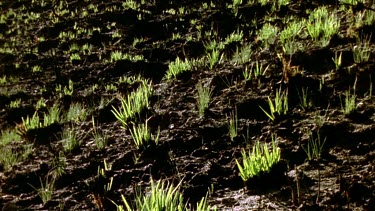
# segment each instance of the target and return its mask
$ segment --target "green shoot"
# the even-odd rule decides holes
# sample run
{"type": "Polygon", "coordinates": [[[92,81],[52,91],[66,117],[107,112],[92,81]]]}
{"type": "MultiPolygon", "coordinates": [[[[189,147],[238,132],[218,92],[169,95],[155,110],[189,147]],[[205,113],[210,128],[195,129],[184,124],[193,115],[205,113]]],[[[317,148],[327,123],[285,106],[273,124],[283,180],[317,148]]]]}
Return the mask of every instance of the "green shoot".
{"type": "Polygon", "coordinates": [[[198,84],[196,87],[198,91],[198,96],[197,100],[198,110],[199,116],[202,117],[204,116],[206,110],[209,106],[212,94],[212,88],[208,87],[202,87],[204,86],[200,83],[198,83],[198,84]]]}
{"type": "Polygon", "coordinates": [[[288,103],[287,92],[285,92],[281,93],[281,89],[277,90],[276,89],[276,93],[275,97],[274,102],[272,101],[270,97],[268,97],[268,102],[270,111],[269,113],[264,109],[261,107],[260,107],[265,114],[273,121],[275,120],[277,115],[284,115],[287,113],[288,109],[288,103]]]}
{"type": "Polygon", "coordinates": [[[277,147],[275,140],[276,138],[273,134],[272,139],[272,152],[269,151],[267,144],[263,144],[261,148],[260,142],[256,141],[255,145],[253,147],[251,152],[246,153],[246,151],[242,149],[242,165],[236,158],[236,163],[239,170],[241,178],[245,182],[254,177],[259,175],[263,173],[269,172],[274,164],[278,163],[280,159],[280,148],[277,147]]]}

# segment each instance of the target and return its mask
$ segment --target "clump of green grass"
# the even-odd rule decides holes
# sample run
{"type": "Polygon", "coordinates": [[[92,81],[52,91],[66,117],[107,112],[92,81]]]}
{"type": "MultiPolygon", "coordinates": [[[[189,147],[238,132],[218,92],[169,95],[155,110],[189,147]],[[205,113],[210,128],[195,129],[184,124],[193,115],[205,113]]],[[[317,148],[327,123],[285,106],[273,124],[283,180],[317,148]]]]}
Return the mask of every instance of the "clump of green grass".
{"type": "Polygon", "coordinates": [[[52,178],[52,180],[49,180],[47,176],[45,183],[44,184],[42,180],[40,177],[40,181],[41,187],[40,188],[36,188],[30,184],[29,185],[36,190],[39,196],[42,200],[43,204],[45,204],[50,200],[52,199],[53,193],[55,186],[55,178],[52,178]]]}
{"type": "Polygon", "coordinates": [[[340,20],[337,15],[335,11],[331,13],[329,13],[327,8],[325,7],[319,7],[311,12],[309,18],[309,19],[306,24],[306,26],[308,33],[313,40],[320,44],[320,46],[326,46],[329,42],[332,36],[338,32],[340,25],[340,20]]]}
{"type": "Polygon", "coordinates": [[[64,96],[72,96],[74,91],[74,83],[71,79],[70,81],[69,79],[68,86],[63,86],[60,84],[55,87],[56,94],[57,92],[58,94],[61,99],[64,96]]]}
{"type": "Polygon", "coordinates": [[[65,127],[61,134],[62,144],[64,151],[68,152],[72,151],[76,149],[80,146],[81,142],[81,141],[77,133],[71,128],[67,127],[66,129],[65,127]]]}
{"type": "Polygon", "coordinates": [[[215,39],[211,40],[206,42],[204,42],[204,46],[206,50],[206,52],[213,52],[211,51],[216,50],[220,51],[224,49],[225,47],[225,43],[220,41],[218,41],[215,39]]]}
{"type": "Polygon", "coordinates": [[[303,87],[301,93],[297,90],[299,99],[300,101],[300,105],[302,109],[307,109],[311,107],[312,106],[312,102],[309,95],[308,88],[303,89],[303,87]]]}
{"type": "Polygon", "coordinates": [[[28,131],[28,130],[35,129],[43,127],[46,127],[54,123],[57,123],[61,121],[60,115],[61,111],[61,110],[58,106],[58,104],[53,104],[55,105],[49,108],[48,109],[48,113],[44,113],[44,115],[43,122],[40,121],[40,118],[37,112],[34,113],[32,117],[27,116],[24,120],[23,116],[22,119],[23,129],[26,131],[19,131],[21,134],[28,131]]]}
{"type": "Polygon", "coordinates": [[[68,111],[66,115],[66,119],[67,121],[71,121],[80,122],[85,120],[88,114],[87,115],[87,111],[81,103],[74,103],[72,104],[71,104],[68,111]]]}
{"type": "Polygon", "coordinates": [[[291,55],[303,48],[302,45],[298,43],[296,39],[299,34],[300,34],[302,30],[305,25],[305,21],[303,20],[296,20],[289,23],[288,24],[280,33],[280,40],[283,50],[286,55],[291,55]]]}
{"type": "MultiPolygon", "coordinates": [[[[181,182],[176,186],[160,180],[156,182],[151,179],[150,187],[146,189],[146,194],[142,194],[141,189],[136,189],[136,194],[135,199],[133,204],[129,203],[122,194],[122,200],[124,205],[118,205],[113,202],[116,206],[117,210],[121,211],[128,210],[126,211],[144,210],[148,210],[153,211],[159,210],[182,211],[186,210],[187,211],[194,210],[188,208],[188,204],[184,203],[184,199],[182,194],[180,190],[181,182]]],[[[197,204],[196,209],[198,211],[215,211],[218,209],[215,207],[211,207],[207,202],[207,194],[205,198],[204,196],[197,204]]]]}
{"type": "Polygon", "coordinates": [[[141,113],[144,108],[149,106],[149,97],[151,96],[152,92],[151,84],[147,84],[145,81],[137,90],[131,93],[127,96],[127,98],[120,97],[121,105],[121,107],[117,109],[113,106],[112,107],[112,112],[118,120],[122,123],[123,127],[127,127],[127,122],[130,118],[134,118],[137,115],[141,113]]]}
{"type": "Polygon", "coordinates": [[[254,67],[254,64],[251,65],[251,68],[246,67],[244,71],[243,70],[243,75],[246,81],[247,80],[256,80],[260,79],[261,76],[264,76],[269,67],[268,65],[265,69],[263,66],[263,64],[259,64],[259,63],[257,60],[254,67]]]}
{"type": "Polygon", "coordinates": [[[340,69],[342,64],[342,52],[340,52],[339,56],[337,51],[336,53],[335,51],[335,56],[336,57],[332,58],[332,62],[333,61],[335,65],[335,69],[336,71],[340,69]]]}
{"type": "Polygon", "coordinates": [[[148,126],[148,121],[147,121],[143,124],[133,125],[133,129],[130,129],[130,133],[133,140],[135,144],[138,149],[145,147],[151,143],[153,140],[153,143],[157,143],[159,138],[159,132],[156,136],[152,135],[150,130],[148,126]]]}
{"type": "Polygon", "coordinates": [[[232,43],[239,42],[241,42],[243,38],[243,31],[240,31],[238,30],[232,33],[228,36],[225,38],[224,45],[228,45],[232,43]]]}
{"type": "Polygon", "coordinates": [[[221,56],[219,51],[215,49],[216,50],[211,50],[213,51],[209,54],[207,56],[209,68],[212,69],[223,60],[223,58],[224,54],[221,54],[221,56]]]}
{"type": "Polygon", "coordinates": [[[17,99],[15,100],[10,102],[9,107],[10,108],[19,108],[21,106],[22,100],[23,99],[17,99]]]}
{"type": "Polygon", "coordinates": [[[8,129],[6,130],[5,130],[1,132],[0,141],[0,146],[4,146],[12,142],[19,141],[20,139],[20,137],[18,133],[17,135],[17,131],[13,129],[13,130],[8,129]]]}
{"type": "Polygon", "coordinates": [[[16,149],[16,148],[9,145],[13,142],[17,142],[21,140],[21,138],[18,134],[16,130],[6,130],[1,132],[0,141],[0,166],[2,166],[3,167],[5,171],[9,170],[11,167],[20,162],[30,153],[30,150],[28,150],[29,145],[25,145],[24,144],[23,149],[16,149]]]}
{"type": "Polygon", "coordinates": [[[312,133],[310,133],[310,138],[308,141],[308,142],[305,147],[302,146],[303,149],[308,157],[308,160],[318,160],[321,158],[321,154],[325,143],[326,142],[326,138],[321,142],[319,131],[318,131],[316,140],[315,138],[314,140],[312,133]]]}
{"type": "Polygon", "coordinates": [[[147,190],[148,194],[143,195],[139,189],[136,193],[136,197],[134,206],[132,208],[123,195],[122,197],[124,204],[128,211],[133,210],[165,210],[163,209],[172,210],[185,210],[187,206],[183,201],[183,195],[179,192],[180,183],[175,187],[171,184],[164,182],[160,181],[160,180],[155,183],[152,179],[151,184],[149,189],[147,190]]]}
{"type": "Polygon", "coordinates": [[[237,109],[234,110],[236,111],[232,111],[228,119],[228,123],[227,125],[229,133],[230,139],[233,141],[236,136],[237,138],[238,132],[238,122],[237,109]]]}
{"type": "Polygon", "coordinates": [[[107,178],[108,177],[106,173],[107,172],[111,170],[112,170],[112,166],[108,164],[107,163],[105,159],[104,158],[103,163],[104,168],[98,167],[97,177],[100,178],[109,179],[109,182],[106,184],[105,184],[103,188],[105,193],[110,191],[112,188],[113,181],[113,177],[107,178]]]}
{"type": "Polygon", "coordinates": [[[359,43],[353,47],[353,58],[355,63],[360,63],[369,61],[371,53],[370,44],[370,38],[372,37],[360,39],[356,42],[359,43]]]}
{"type": "Polygon", "coordinates": [[[12,147],[8,146],[0,146],[0,163],[2,167],[3,167],[5,171],[8,170],[13,166],[22,160],[21,155],[17,152],[12,147]]]}
{"type": "Polygon", "coordinates": [[[166,71],[166,76],[165,76],[167,80],[174,78],[178,77],[176,76],[184,72],[191,70],[192,67],[189,60],[187,59],[185,59],[185,61],[180,60],[180,59],[178,56],[175,61],[170,63],[169,62],[167,73],[166,71]]]}
{"type": "Polygon", "coordinates": [[[95,124],[95,121],[93,116],[92,118],[92,123],[93,129],[92,136],[94,140],[96,145],[99,150],[103,149],[107,146],[107,142],[108,138],[104,133],[102,130],[98,130],[98,125],[95,124]]]}
{"type": "Polygon", "coordinates": [[[277,36],[278,32],[278,28],[268,23],[264,25],[263,26],[259,32],[258,35],[258,40],[261,41],[262,41],[264,47],[268,48],[270,45],[275,43],[277,36]]]}
{"type": "Polygon", "coordinates": [[[348,91],[345,92],[345,99],[343,104],[342,100],[340,95],[341,107],[342,112],[346,115],[348,115],[352,113],[356,110],[356,99],[355,88],[352,94],[350,90],[350,86],[348,90],[348,91]]]}
{"type": "Polygon", "coordinates": [[[51,163],[52,165],[52,169],[49,171],[52,172],[53,177],[56,178],[61,177],[64,173],[65,175],[66,162],[66,158],[63,152],[61,151],[59,151],[58,155],[55,157],[53,159],[51,163]]]}
{"type": "Polygon", "coordinates": [[[110,59],[109,61],[105,61],[112,63],[121,60],[128,60],[133,62],[140,61],[144,60],[144,59],[143,55],[133,55],[116,50],[116,51],[111,52],[110,59]]]}
{"type": "Polygon", "coordinates": [[[198,83],[196,87],[197,91],[198,89],[198,94],[197,103],[199,116],[202,117],[204,116],[205,112],[209,106],[212,94],[212,88],[210,87],[205,87],[200,83],[198,83]]]}
{"type": "Polygon", "coordinates": [[[236,65],[239,65],[244,64],[250,62],[251,58],[252,54],[253,56],[253,51],[251,47],[251,45],[243,45],[241,48],[237,48],[235,53],[234,54],[232,58],[232,62],[236,65]]]}
{"type": "Polygon", "coordinates": [[[260,107],[270,120],[274,121],[275,120],[277,116],[284,115],[287,113],[288,109],[288,99],[287,92],[285,92],[281,93],[281,89],[277,89],[279,90],[276,90],[276,94],[273,102],[269,96],[268,98],[268,102],[270,111],[269,113],[264,109],[261,107],[260,107]]]}
{"type": "Polygon", "coordinates": [[[245,150],[242,150],[242,165],[236,158],[236,163],[238,168],[240,172],[240,175],[243,181],[246,182],[253,177],[258,176],[262,173],[266,173],[270,171],[273,165],[277,164],[279,162],[281,153],[280,152],[280,148],[276,147],[275,136],[272,136],[272,151],[270,152],[266,143],[261,148],[260,142],[256,141],[255,145],[253,146],[252,151],[247,153],[245,150]]]}

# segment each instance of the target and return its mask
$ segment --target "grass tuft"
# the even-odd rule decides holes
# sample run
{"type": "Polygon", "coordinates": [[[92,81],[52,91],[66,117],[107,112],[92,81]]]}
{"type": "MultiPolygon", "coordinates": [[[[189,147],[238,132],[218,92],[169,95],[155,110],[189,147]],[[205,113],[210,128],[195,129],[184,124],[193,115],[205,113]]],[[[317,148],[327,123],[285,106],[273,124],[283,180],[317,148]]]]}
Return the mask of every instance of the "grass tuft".
{"type": "Polygon", "coordinates": [[[241,178],[245,182],[254,177],[259,175],[263,172],[265,173],[270,171],[273,165],[279,162],[280,158],[280,148],[277,147],[275,140],[276,138],[273,134],[272,139],[272,152],[269,152],[269,148],[268,148],[267,144],[263,144],[263,147],[261,147],[260,142],[256,141],[255,145],[253,147],[251,152],[246,153],[246,151],[242,149],[242,165],[236,158],[236,163],[239,170],[241,178]]]}

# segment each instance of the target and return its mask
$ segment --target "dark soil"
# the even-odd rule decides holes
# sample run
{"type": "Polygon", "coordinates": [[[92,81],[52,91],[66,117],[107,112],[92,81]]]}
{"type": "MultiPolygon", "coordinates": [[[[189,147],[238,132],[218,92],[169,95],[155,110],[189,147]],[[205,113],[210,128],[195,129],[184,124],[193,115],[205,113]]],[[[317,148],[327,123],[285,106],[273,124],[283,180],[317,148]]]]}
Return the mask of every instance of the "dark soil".
{"type": "MultiPolygon", "coordinates": [[[[208,204],[217,206],[218,210],[375,210],[375,141],[375,99],[369,95],[370,84],[374,82],[374,53],[367,63],[355,64],[351,51],[357,40],[348,35],[350,24],[343,15],[340,30],[342,34],[334,36],[327,47],[308,47],[292,56],[291,66],[299,67],[300,73],[287,76],[283,74],[283,64],[277,54],[283,50],[276,45],[265,50],[254,35],[266,22],[283,27],[282,17],[308,17],[306,10],[325,5],[331,9],[338,8],[336,1],[292,1],[288,6],[272,13],[270,5],[239,6],[237,13],[227,7],[224,1],[162,1],[140,4],[139,9],[123,8],[122,1],[49,1],[33,3],[29,0],[16,1],[1,1],[0,14],[15,11],[0,26],[0,48],[11,47],[11,51],[2,50],[0,54],[0,77],[18,78],[5,84],[0,84],[0,130],[13,129],[25,118],[34,114],[37,101],[43,96],[48,107],[58,102],[63,112],[67,111],[71,103],[81,102],[91,110],[85,121],[60,123],[28,132],[10,145],[16,149],[25,144],[32,143],[34,148],[27,158],[8,169],[0,170],[0,206],[5,210],[41,210],[115,210],[114,202],[122,205],[121,194],[131,201],[135,195],[134,187],[147,187],[151,179],[165,179],[176,184],[182,179],[181,190],[186,201],[194,205],[213,187],[208,204]],[[151,80],[154,91],[150,106],[140,115],[143,120],[148,119],[153,134],[160,130],[160,139],[158,143],[143,150],[136,150],[128,130],[124,130],[110,111],[121,104],[116,96],[135,90],[137,86],[118,85],[117,91],[106,91],[105,85],[117,83],[120,76],[138,76],[151,80]],[[170,63],[178,57],[191,59],[204,57],[206,53],[204,44],[212,39],[204,34],[209,31],[217,33],[217,39],[222,41],[235,30],[242,30],[244,34],[243,43],[233,43],[224,49],[226,56],[233,55],[237,48],[247,43],[252,46],[253,54],[248,64],[258,61],[270,69],[255,83],[244,80],[242,73],[246,65],[238,65],[226,59],[212,69],[203,66],[167,82],[164,76],[170,63]],[[281,150],[281,161],[270,174],[263,174],[245,184],[241,179],[235,160],[240,159],[242,148],[250,149],[256,140],[269,144],[272,132],[277,135],[277,143],[281,150]],[[52,199],[44,205],[35,188],[50,175],[54,158],[62,151],[60,133],[67,126],[73,127],[83,138],[79,148],[71,152],[63,152],[66,159],[65,173],[56,180],[52,199]],[[277,117],[275,121],[270,120],[259,107],[268,108],[267,96],[274,97],[275,90],[280,87],[288,91],[289,109],[287,115],[277,117]],[[211,103],[204,117],[199,117],[196,101],[197,91],[195,85],[199,82],[214,88],[211,103]],[[326,140],[320,160],[309,162],[303,147],[308,143],[310,131],[316,137],[326,140]],[[342,114],[340,98],[356,82],[357,110],[351,115],[342,114]],[[108,136],[108,144],[102,151],[97,148],[91,135],[92,131],[91,116],[95,117],[102,132],[108,136]],[[144,60],[136,61],[128,59],[110,63],[103,62],[115,51],[144,56],[144,60]],[[231,140],[228,134],[228,115],[237,108],[239,136],[231,140]],[[80,46],[92,44],[92,52],[84,54],[79,51],[80,60],[70,60],[69,48],[74,43],[80,46]],[[313,106],[303,110],[299,104],[299,91],[308,87],[313,106]],[[59,96],[56,85],[67,86],[70,79],[74,84],[73,96],[59,96]],[[332,58],[337,50],[342,51],[343,65],[335,72],[332,58]],[[102,177],[98,177],[98,167],[104,168],[103,160],[112,167],[102,177]],[[9,108],[9,103],[21,98],[21,107],[9,108]],[[63,32],[77,34],[69,40],[58,36],[63,32]],[[112,177],[113,183],[110,192],[102,189],[112,177]],[[101,98],[109,99],[108,105],[98,106],[101,98]],[[186,14],[178,14],[179,7],[185,7],[186,14]],[[40,66],[41,72],[32,72],[33,66],[40,66]],[[32,12],[40,15],[35,19],[28,17],[32,12]],[[202,26],[200,33],[191,20],[202,26]],[[96,91],[90,91],[93,84],[99,84],[96,91]],[[323,87],[319,89],[321,77],[325,79],[323,87]],[[61,2],[63,13],[56,14],[61,2]],[[144,39],[133,46],[135,38],[144,39]],[[203,2],[209,4],[207,9],[202,9],[203,2]],[[90,5],[98,5],[95,13],[90,5]],[[80,34],[78,29],[91,30],[80,34]],[[178,32],[181,38],[171,39],[178,32]],[[276,17],[271,22],[265,17],[276,17]],[[175,12],[164,12],[173,8],[175,12]]],[[[375,25],[351,29],[362,36],[371,36],[375,25]]],[[[301,43],[313,42],[301,37],[301,43]]],[[[41,115],[46,108],[38,110],[41,115]]]]}

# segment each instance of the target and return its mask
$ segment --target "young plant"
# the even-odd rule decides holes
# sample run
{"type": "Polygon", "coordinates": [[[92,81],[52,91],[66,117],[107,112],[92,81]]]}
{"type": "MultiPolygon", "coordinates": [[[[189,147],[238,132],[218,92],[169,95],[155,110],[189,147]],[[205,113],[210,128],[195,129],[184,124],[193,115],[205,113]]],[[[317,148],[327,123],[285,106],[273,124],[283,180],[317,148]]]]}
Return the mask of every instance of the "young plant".
{"type": "Polygon", "coordinates": [[[301,43],[297,43],[299,42],[292,40],[294,41],[290,40],[286,40],[285,42],[281,43],[283,51],[285,55],[289,55],[290,56],[296,53],[297,51],[305,49],[304,48],[304,47],[301,43]]]}
{"type": "Polygon", "coordinates": [[[80,146],[80,140],[78,136],[74,130],[70,128],[65,128],[61,134],[62,144],[64,151],[68,152],[72,151],[80,146]]]}
{"type": "Polygon", "coordinates": [[[88,114],[87,115],[87,111],[82,104],[78,103],[75,103],[71,104],[68,111],[66,115],[66,119],[67,121],[71,121],[80,122],[85,120],[88,114]]]}
{"type": "Polygon", "coordinates": [[[251,68],[246,67],[243,73],[245,80],[250,80],[254,79],[256,80],[260,78],[262,76],[264,76],[266,71],[268,70],[269,66],[268,66],[265,68],[263,68],[263,64],[259,64],[258,60],[257,62],[256,60],[255,66],[255,68],[253,63],[251,67],[251,68]]]}
{"type": "Polygon", "coordinates": [[[275,120],[277,116],[284,115],[287,113],[288,109],[288,99],[287,92],[285,92],[281,93],[281,88],[277,90],[276,89],[276,93],[275,97],[274,102],[272,101],[270,97],[268,97],[268,101],[270,112],[269,114],[264,108],[260,107],[265,114],[273,121],[275,120]]]}
{"type": "Polygon", "coordinates": [[[224,54],[221,54],[221,57],[219,51],[215,49],[215,50],[212,51],[210,55],[209,53],[207,56],[209,67],[211,69],[222,61],[223,59],[224,54]]]}
{"type": "Polygon", "coordinates": [[[22,100],[21,99],[17,99],[15,100],[10,102],[9,107],[12,108],[19,108],[21,105],[22,100]]]}
{"type": "Polygon", "coordinates": [[[302,87],[302,96],[301,94],[297,89],[299,99],[300,101],[300,105],[302,109],[307,109],[311,107],[312,105],[310,97],[308,95],[308,88],[303,89],[302,87]]]}
{"type": "Polygon", "coordinates": [[[20,141],[20,139],[21,139],[19,135],[15,129],[9,130],[11,129],[6,129],[8,130],[1,131],[0,140],[0,146],[4,146],[9,144],[10,143],[20,141]]]}
{"type": "Polygon", "coordinates": [[[178,75],[184,72],[191,70],[192,67],[189,61],[190,60],[185,59],[185,61],[180,60],[180,59],[178,56],[175,61],[170,63],[168,66],[168,69],[165,76],[167,80],[168,80],[172,78],[176,78],[177,76],[178,75]]]}
{"type": "MultiPolygon", "coordinates": [[[[107,179],[106,171],[107,172],[109,171],[112,170],[112,166],[107,164],[106,160],[103,160],[104,168],[98,167],[98,171],[97,174],[98,178],[102,178],[107,179]]],[[[104,191],[105,193],[109,192],[112,188],[113,181],[113,177],[110,177],[108,183],[104,185],[104,191]]]]}
{"type": "Polygon", "coordinates": [[[106,85],[105,86],[105,91],[108,92],[112,92],[110,91],[115,92],[117,91],[117,86],[113,84],[108,84],[106,85]]]}
{"type": "Polygon", "coordinates": [[[181,182],[175,187],[174,185],[159,180],[155,183],[151,178],[151,186],[146,190],[149,194],[142,194],[140,190],[137,190],[136,193],[134,206],[130,206],[130,205],[127,201],[124,196],[122,196],[123,202],[125,206],[128,211],[137,210],[171,210],[175,211],[175,210],[179,211],[186,210],[187,205],[183,201],[183,196],[181,192],[180,193],[180,188],[181,182]]]}
{"type": "Polygon", "coordinates": [[[228,120],[229,121],[227,125],[229,133],[230,139],[233,141],[236,136],[237,138],[238,132],[238,122],[237,109],[234,110],[236,111],[232,111],[230,116],[228,120]]]}
{"type": "Polygon", "coordinates": [[[308,141],[308,142],[304,148],[302,145],[303,150],[304,150],[308,157],[308,160],[319,160],[321,157],[321,153],[325,143],[326,139],[325,137],[322,144],[320,136],[319,131],[317,133],[317,137],[318,138],[314,139],[312,133],[310,133],[310,138],[308,141]]]}
{"type": "Polygon", "coordinates": [[[208,109],[210,102],[212,94],[212,88],[210,87],[202,87],[204,86],[200,83],[198,83],[196,87],[197,91],[198,89],[198,94],[197,103],[199,116],[202,117],[204,116],[206,109],[208,109]]]}
{"type": "Polygon", "coordinates": [[[372,94],[373,86],[371,76],[370,74],[370,79],[369,92],[369,97],[372,98],[372,94]]]}
{"type": "Polygon", "coordinates": [[[278,32],[278,28],[268,23],[264,25],[263,25],[262,29],[259,31],[258,36],[258,40],[261,41],[262,41],[264,47],[267,48],[272,44],[274,44],[276,40],[278,32]]]}
{"type": "Polygon", "coordinates": [[[344,105],[341,98],[341,95],[340,98],[341,104],[341,108],[342,112],[346,115],[348,115],[352,113],[356,110],[356,99],[355,88],[354,90],[352,94],[351,95],[350,86],[347,92],[345,92],[345,96],[344,105]]]}
{"type": "Polygon", "coordinates": [[[336,71],[339,70],[342,64],[342,53],[341,51],[339,57],[337,52],[335,52],[335,56],[336,57],[332,58],[332,62],[333,61],[335,65],[335,69],[336,71]]]}
{"type": "MultiPolygon", "coordinates": [[[[224,42],[224,45],[228,45],[235,42],[241,42],[243,38],[243,31],[236,30],[238,31],[236,32],[231,33],[228,37],[227,36],[224,42]]],[[[238,0],[236,1],[241,1],[242,3],[242,0],[238,0]]],[[[237,0],[233,0],[235,1],[237,0]]]]}
{"type": "Polygon", "coordinates": [[[41,178],[39,178],[40,180],[41,187],[37,189],[38,188],[36,188],[30,184],[29,185],[35,190],[36,190],[39,196],[42,200],[43,204],[45,204],[52,198],[54,189],[55,178],[52,178],[51,182],[46,176],[46,180],[44,184],[41,178]]]}
{"type": "Polygon", "coordinates": [[[107,139],[108,139],[106,135],[104,134],[102,130],[98,130],[98,125],[95,124],[95,121],[93,116],[92,115],[92,119],[93,131],[92,136],[98,149],[100,150],[105,148],[107,145],[107,139]]]}
{"type": "Polygon", "coordinates": [[[153,141],[155,143],[157,143],[159,138],[159,132],[156,136],[152,135],[150,130],[148,126],[148,121],[146,121],[145,124],[133,125],[133,129],[130,129],[130,133],[133,140],[137,148],[138,149],[146,147],[153,141]]]}
{"type": "Polygon", "coordinates": [[[370,44],[370,38],[367,39],[365,38],[361,40],[359,40],[358,44],[353,47],[353,58],[355,63],[361,63],[369,61],[371,53],[370,44]]]}
{"type": "Polygon", "coordinates": [[[280,33],[280,39],[281,43],[286,43],[287,41],[294,42],[295,42],[295,38],[299,35],[303,28],[305,24],[305,21],[303,20],[296,20],[289,23],[288,24],[280,33]]]}
{"type": "Polygon", "coordinates": [[[233,0],[233,4],[232,2],[233,7],[237,7],[242,4],[242,0],[233,0]]]}
{"type": "Polygon", "coordinates": [[[235,65],[239,65],[244,64],[250,61],[252,56],[253,52],[251,48],[251,45],[246,45],[239,48],[237,48],[236,51],[233,56],[232,61],[235,65]]]}
{"type": "Polygon", "coordinates": [[[273,134],[272,139],[272,151],[270,152],[266,143],[261,148],[260,142],[256,141],[255,145],[253,146],[252,151],[247,153],[245,150],[242,150],[242,165],[236,158],[236,163],[238,168],[240,172],[240,175],[243,181],[246,182],[253,177],[258,176],[262,173],[266,173],[270,171],[273,165],[279,162],[280,158],[280,149],[276,145],[275,138],[276,138],[273,134]]]}
{"type": "Polygon", "coordinates": [[[43,125],[41,126],[46,127],[54,123],[56,123],[60,122],[61,119],[60,118],[61,109],[60,109],[58,104],[54,104],[52,107],[48,108],[48,114],[44,114],[43,125]]]}
{"type": "Polygon", "coordinates": [[[61,98],[65,95],[70,96],[72,96],[74,89],[74,84],[72,80],[69,80],[69,82],[68,87],[64,86],[65,87],[60,86],[62,85],[60,84],[55,87],[55,91],[58,93],[60,98],[61,98]]]}
{"type": "Polygon", "coordinates": [[[0,145],[0,165],[3,166],[3,167],[5,171],[9,170],[13,166],[22,160],[21,157],[21,156],[16,150],[9,146],[4,146],[0,145]]]}
{"type": "MultiPolygon", "coordinates": [[[[36,111],[31,118],[28,115],[25,120],[22,116],[22,126],[23,124],[22,130],[25,130],[23,131],[18,131],[21,132],[26,132],[32,129],[35,129],[41,127],[40,119],[38,114],[36,111]]],[[[18,128],[17,128],[18,130],[20,129],[18,128]]]]}
{"type": "Polygon", "coordinates": [[[127,98],[120,97],[121,104],[121,108],[117,109],[113,106],[112,107],[112,112],[118,120],[122,123],[123,127],[126,127],[128,119],[135,117],[136,115],[141,113],[144,108],[149,106],[149,97],[151,96],[152,92],[151,84],[147,84],[147,82],[145,82],[134,92],[130,93],[127,97],[127,98]]]}
{"type": "Polygon", "coordinates": [[[52,161],[52,175],[55,177],[53,178],[58,178],[65,174],[66,162],[66,158],[63,152],[61,151],[60,150],[58,156],[55,157],[52,161]]]}
{"type": "Polygon", "coordinates": [[[308,33],[313,40],[319,43],[323,46],[327,45],[331,37],[338,32],[340,26],[340,22],[338,17],[337,16],[336,12],[334,12],[330,14],[328,13],[328,9],[325,7],[319,7],[310,13],[309,19],[307,23],[306,22],[306,26],[308,33]]]}
{"type": "Polygon", "coordinates": [[[206,52],[212,52],[214,50],[218,50],[220,51],[224,49],[225,47],[225,43],[220,41],[217,41],[214,39],[207,42],[204,42],[204,45],[206,52]]]}

